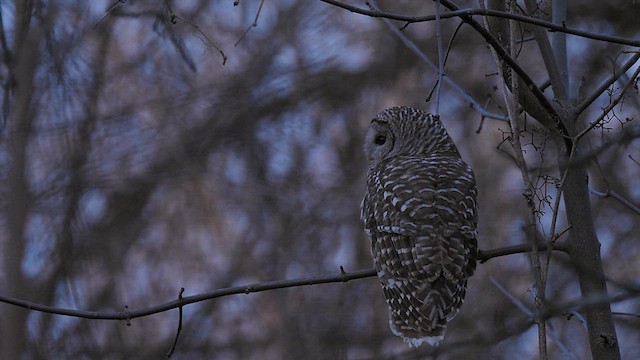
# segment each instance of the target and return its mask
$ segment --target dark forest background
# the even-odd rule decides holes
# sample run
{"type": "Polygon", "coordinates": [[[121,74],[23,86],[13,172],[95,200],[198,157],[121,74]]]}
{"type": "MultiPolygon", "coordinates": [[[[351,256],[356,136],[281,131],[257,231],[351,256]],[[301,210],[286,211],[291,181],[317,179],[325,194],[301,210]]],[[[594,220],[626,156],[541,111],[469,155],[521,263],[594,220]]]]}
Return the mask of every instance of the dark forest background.
{"type": "MultiPolygon", "coordinates": [[[[318,1],[189,1],[0,1],[1,14],[0,231],[0,294],[63,308],[102,311],[144,308],[176,299],[181,286],[187,296],[219,288],[265,281],[336,274],[371,267],[369,247],[358,215],[365,184],[366,165],[361,148],[370,119],[386,106],[409,105],[435,112],[437,73],[421,56],[438,65],[436,22],[414,23],[397,35],[383,20],[364,16],[318,1]]],[[[389,331],[386,305],[377,278],[367,278],[344,283],[317,285],[227,297],[185,306],[183,326],[173,359],[328,359],[421,358],[434,352],[428,347],[412,351],[389,331]]],[[[479,190],[480,218],[478,246],[483,250],[527,243],[525,227],[529,218],[521,174],[504,142],[510,131],[498,68],[485,41],[458,18],[440,21],[445,47],[455,33],[444,71],[463,91],[445,81],[439,96],[439,114],[465,159],[474,169],[479,190]]],[[[639,101],[637,80],[630,79],[637,63],[588,107],[580,118],[582,126],[596,120],[630,80],[635,81],[618,103],[582,140],[597,154],[588,158],[590,199],[610,294],[632,288],[637,292],[611,304],[622,358],[640,358],[640,282],[640,216],[635,210],[640,202],[640,182],[639,101]]],[[[165,357],[176,334],[177,310],[123,322],[66,317],[0,304],[0,350],[3,358],[132,359],[165,357]]],[[[437,353],[437,359],[538,359],[539,344],[535,325],[521,326],[526,313],[518,305],[535,309],[536,290],[529,254],[513,254],[480,264],[470,283],[466,301],[437,353]]],[[[534,181],[537,231],[544,240],[557,211],[556,234],[568,228],[563,202],[554,207],[559,179],[553,142],[536,121],[523,115],[522,144],[534,181]]],[[[569,90],[589,94],[637,52],[638,48],[568,35],[569,90]]],[[[624,0],[600,2],[569,1],[567,26],[595,33],[638,39],[640,2],[624,0]]],[[[591,353],[581,310],[562,309],[546,323],[550,359],[587,359],[591,353]]],[[[554,253],[549,268],[546,301],[555,305],[582,298],[575,272],[565,253],[554,253]]],[[[520,23],[517,60],[540,86],[548,79],[528,24],[520,23]]],[[[414,16],[434,14],[433,2],[378,1],[384,11],[414,16]]],[[[551,5],[546,1],[538,4],[544,19],[551,5]]],[[[478,7],[475,1],[458,1],[460,7],[478,7]]],[[[368,10],[363,1],[350,3],[368,10]]],[[[406,24],[395,20],[393,29],[406,24]]]]}

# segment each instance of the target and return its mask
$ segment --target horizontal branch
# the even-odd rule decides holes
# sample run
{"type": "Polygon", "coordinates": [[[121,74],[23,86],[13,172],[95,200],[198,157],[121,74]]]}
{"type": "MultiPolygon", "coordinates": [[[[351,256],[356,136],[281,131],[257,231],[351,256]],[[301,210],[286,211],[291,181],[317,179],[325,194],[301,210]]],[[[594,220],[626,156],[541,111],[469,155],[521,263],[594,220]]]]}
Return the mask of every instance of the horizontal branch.
{"type": "MultiPolygon", "coordinates": [[[[76,310],[61,308],[39,304],[28,301],[7,296],[0,295],[1,302],[36,311],[59,315],[90,319],[113,320],[128,320],[163,312],[198,302],[235,294],[247,294],[277,289],[320,284],[346,282],[352,280],[376,276],[376,269],[363,269],[346,273],[341,266],[339,274],[334,275],[286,280],[279,280],[225,288],[191,296],[182,297],[182,291],[178,299],[157,306],[131,311],[125,306],[125,311],[113,312],[107,312],[76,310]]],[[[531,244],[521,244],[502,248],[479,251],[478,260],[481,264],[492,258],[531,251],[531,244]]],[[[543,250],[547,248],[547,243],[540,243],[537,248],[543,250]]],[[[564,251],[558,243],[553,249],[564,251]]]]}
{"type": "Polygon", "coordinates": [[[296,279],[290,280],[281,280],[265,282],[248,285],[231,287],[215,290],[197,295],[189,296],[159,305],[139,310],[131,311],[127,310],[118,312],[105,312],[76,310],[60,308],[34,303],[24,300],[0,295],[0,302],[11,304],[27,309],[60,315],[82,318],[108,320],[129,320],[162,312],[194,303],[230,295],[239,294],[247,294],[277,289],[327,283],[346,282],[351,280],[375,276],[376,272],[372,269],[364,269],[347,273],[343,272],[337,275],[296,279]]]}
{"type": "MultiPolygon", "coordinates": [[[[528,252],[532,251],[532,243],[525,243],[493,249],[487,250],[479,250],[478,254],[477,259],[480,263],[484,263],[493,258],[498,257],[515,254],[528,252]]],[[[535,245],[539,251],[543,251],[548,250],[549,246],[548,242],[539,242],[535,245]]],[[[557,243],[552,246],[552,250],[554,250],[562,252],[566,252],[566,248],[563,243],[557,243]]]]}
{"type": "MultiPolygon", "coordinates": [[[[476,15],[511,19],[546,28],[552,30],[595,40],[603,41],[636,47],[640,47],[640,41],[622,37],[605,35],[590,32],[572,28],[556,24],[532,17],[499,11],[477,8],[467,8],[440,14],[441,19],[476,15]]],[[[375,10],[366,9],[333,0],[321,0],[321,1],[352,12],[372,17],[385,18],[413,23],[435,21],[435,15],[417,16],[412,16],[392,13],[375,10]]]]}

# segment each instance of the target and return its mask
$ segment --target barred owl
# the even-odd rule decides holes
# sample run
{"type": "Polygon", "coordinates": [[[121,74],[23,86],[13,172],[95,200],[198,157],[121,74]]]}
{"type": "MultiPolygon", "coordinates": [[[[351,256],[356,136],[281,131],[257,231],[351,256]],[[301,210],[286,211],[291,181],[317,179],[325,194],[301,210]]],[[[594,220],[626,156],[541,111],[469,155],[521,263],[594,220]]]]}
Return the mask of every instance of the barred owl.
{"type": "Polygon", "coordinates": [[[477,252],[476,232],[477,220],[476,187],[472,170],[461,158],[456,147],[438,117],[409,107],[395,107],[383,111],[371,121],[364,148],[368,161],[367,190],[361,206],[361,217],[370,240],[373,260],[389,309],[391,331],[415,348],[425,342],[434,346],[443,339],[447,324],[459,311],[465,296],[467,280],[475,271],[477,252]]]}

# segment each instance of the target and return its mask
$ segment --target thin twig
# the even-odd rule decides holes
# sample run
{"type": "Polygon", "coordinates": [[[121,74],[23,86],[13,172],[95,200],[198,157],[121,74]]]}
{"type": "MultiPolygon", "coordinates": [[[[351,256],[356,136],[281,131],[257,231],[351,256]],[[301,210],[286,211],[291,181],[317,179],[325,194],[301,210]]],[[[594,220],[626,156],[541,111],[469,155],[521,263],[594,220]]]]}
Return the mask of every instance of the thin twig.
{"type": "MultiPolygon", "coordinates": [[[[562,32],[555,32],[551,34],[551,44],[556,63],[560,71],[560,78],[562,86],[566,89],[565,98],[559,98],[564,101],[569,100],[569,82],[568,61],[566,45],[566,33],[562,32]]],[[[554,0],[552,3],[552,22],[559,26],[565,24],[567,20],[567,0],[554,0]]]]}
{"type": "MultiPolygon", "coordinates": [[[[178,340],[182,329],[183,315],[183,306],[179,306],[179,318],[178,325],[175,338],[171,348],[170,349],[167,354],[167,358],[170,358],[173,354],[177,345],[178,340]]],[[[179,301],[183,299],[183,297],[182,296],[185,290],[184,288],[181,288],[179,292],[178,299],[179,301]]]]}
{"type": "Polygon", "coordinates": [[[450,52],[453,46],[454,41],[459,31],[462,27],[463,24],[464,26],[464,22],[461,21],[456,28],[451,36],[451,37],[446,50],[445,53],[444,63],[446,64],[447,63],[450,52]]]}
{"type": "Polygon", "coordinates": [[[621,316],[625,316],[634,317],[640,319],[640,314],[631,313],[617,312],[612,312],[612,315],[621,316]]]}
{"type": "MultiPolygon", "coordinates": [[[[422,60],[422,62],[429,66],[434,72],[438,73],[438,68],[416,44],[412,40],[407,37],[405,33],[396,26],[387,18],[382,18],[383,21],[388,27],[403,43],[407,47],[422,60]]],[[[503,121],[507,121],[507,117],[504,115],[491,112],[486,109],[478,102],[458,84],[449,77],[444,77],[443,80],[457,92],[461,96],[479,113],[484,117],[503,121]]],[[[376,11],[377,5],[375,0],[370,0],[369,5],[376,11]]]]}
{"type": "Polygon", "coordinates": [[[563,343],[561,339],[558,338],[553,330],[553,329],[550,325],[548,328],[548,336],[551,341],[552,339],[552,342],[556,344],[556,345],[564,356],[563,358],[569,360],[578,360],[578,359],[574,353],[563,343]]]}
{"type": "MultiPolygon", "coordinates": [[[[219,53],[221,55],[223,60],[222,65],[225,66],[227,59],[227,57],[221,49],[199,28],[199,26],[175,14],[169,3],[169,0],[163,0],[166,6],[169,14],[170,21],[174,24],[176,23],[176,19],[192,27],[195,34],[198,34],[203,37],[206,41],[202,40],[205,45],[215,48],[219,53]]],[[[198,37],[197,35],[194,36],[198,37]]]]}
{"type": "Polygon", "coordinates": [[[547,309],[540,314],[541,318],[549,319],[555,315],[565,313],[570,309],[575,311],[599,304],[611,304],[627,300],[636,297],[640,294],[640,290],[631,290],[621,291],[614,295],[610,295],[606,293],[592,293],[585,297],[581,297],[558,304],[548,304],[547,309]]]}
{"type": "MultiPolygon", "coordinates": [[[[557,219],[559,212],[560,200],[562,197],[562,193],[563,185],[567,175],[568,171],[566,168],[563,174],[563,177],[560,182],[556,187],[556,193],[552,210],[552,219],[550,227],[549,234],[547,241],[549,245],[547,252],[547,256],[543,272],[542,273],[542,286],[546,288],[547,279],[550,267],[551,258],[550,255],[553,249],[553,247],[557,239],[562,234],[556,234],[557,219]]],[[[564,229],[563,233],[568,230],[569,229],[564,229]]]]}
{"type": "Polygon", "coordinates": [[[109,17],[112,12],[117,9],[119,5],[123,4],[127,1],[125,0],[116,0],[109,8],[101,18],[96,22],[92,28],[92,30],[94,30],[108,17],[109,17]]]}
{"type": "Polygon", "coordinates": [[[582,326],[585,331],[588,331],[587,321],[583,315],[581,314],[576,310],[570,310],[572,311],[568,311],[569,317],[574,316],[578,319],[579,322],[582,326]]]}
{"type": "MultiPolygon", "coordinates": [[[[253,22],[246,28],[240,37],[233,46],[235,47],[242,41],[250,30],[251,28],[256,27],[257,27],[259,17],[265,0],[261,0],[253,22]]],[[[235,2],[233,6],[237,5],[235,2]]]]}
{"type": "MultiPolygon", "coordinates": [[[[214,48],[221,56],[223,61],[221,65],[226,65],[227,57],[221,49],[201,30],[199,26],[177,15],[171,7],[168,0],[163,0],[167,11],[169,23],[175,24],[180,21],[190,26],[193,30],[194,36],[198,38],[209,48],[214,48]]],[[[122,17],[133,17],[131,18],[148,17],[165,18],[166,14],[152,10],[148,10],[137,12],[127,12],[119,10],[117,12],[115,8],[110,10],[105,16],[112,14],[112,15],[122,17]]],[[[123,0],[118,0],[118,2],[123,2],[123,0]]]]}
{"type": "MultiPolygon", "coordinates": [[[[448,63],[448,58],[453,47],[454,41],[459,31],[464,24],[464,22],[460,22],[454,31],[448,43],[447,48],[445,52],[443,64],[446,66],[447,61],[448,63]]],[[[432,97],[434,92],[440,89],[441,84],[440,77],[434,85],[427,97],[426,102],[429,102],[432,97]]],[[[485,115],[482,115],[481,123],[484,121],[485,115]]],[[[506,120],[506,117],[503,116],[504,119],[498,119],[501,120],[506,120]]],[[[478,131],[477,133],[479,133],[479,129],[478,131]]],[[[444,65],[443,68],[444,70],[444,65]]]]}
{"type": "MultiPolygon", "coordinates": [[[[640,125],[626,127],[612,139],[585,153],[579,156],[574,156],[560,164],[562,169],[568,169],[583,165],[590,161],[614,145],[623,146],[640,137],[640,125]]],[[[536,166],[529,169],[530,172],[545,170],[549,171],[555,169],[555,166],[536,166]]]]}
{"type": "Polygon", "coordinates": [[[613,190],[608,188],[605,192],[601,192],[591,188],[589,188],[589,192],[595,195],[600,197],[605,198],[611,197],[623,205],[636,213],[640,215],[640,206],[635,205],[613,190]]]}
{"type": "Polygon", "coordinates": [[[435,0],[434,3],[436,19],[436,37],[438,57],[438,78],[436,94],[435,110],[435,114],[439,116],[439,108],[441,96],[442,85],[444,74],[444,52],[442,44],[442,30],[440,14],[440,4],[439,0],[435,0]]]}
{"type": "Polygon", "coordinates": [[[585,135],[600,123],[607,115],[622,99],[626,94],[626,93],[631,87],[635,83],[635,79],[640,75],[640,67],[637,67],[630,79],[622,90],[617,97],[613,99],[609,105],[602,110],[602,115],[597,118],[596,120],[591,122],[589,126],[584,129],[574,137],[574,143],[576,143],[585,135]]]}
{"type": "MultiPolygon", "coordinates": [[[[496,37],[486,28],[476,21],[470,16],[461,16],[460,18],[469,25],[480,35],[485,39],[502,61],[510,67],[518,76],[528,91],[530,91],[535,98],[546,113],[546,118],[535,118],[551,131],[556,130],[562,138],[564,146],[568,152],[574,146],[568,136],[569,133],[565,125],[561,121],[560,117],[551,103],[537,86],[528,74],[504,48],[496,37]]],[[[443,5],[452,11],[460,10],[455,4],[448,0],[440,0],[443,5]]]]}
{"type": "Polygon", "coordinates": [[[533,321],[536,322],[537,320],[534,313],[524,304],[518,299],[514,296],[505,288],[492,276],[490,276],[489,279],[499,291],[517,307],[522,312],[533,321]]]}
{"type": "Polygon", "coordinates": [[[580,114],[588,107],[599,97],[615,82],[633,66],[640,58],[640,52],[636,52],[633,56],[628,59],[622,66],[618,68],[614,61],[613,68],[613,72],[610,77],[605,80],[592,92],[590,96],[583,100],[577,105],[575,110],[576,114],[580,114]]]}

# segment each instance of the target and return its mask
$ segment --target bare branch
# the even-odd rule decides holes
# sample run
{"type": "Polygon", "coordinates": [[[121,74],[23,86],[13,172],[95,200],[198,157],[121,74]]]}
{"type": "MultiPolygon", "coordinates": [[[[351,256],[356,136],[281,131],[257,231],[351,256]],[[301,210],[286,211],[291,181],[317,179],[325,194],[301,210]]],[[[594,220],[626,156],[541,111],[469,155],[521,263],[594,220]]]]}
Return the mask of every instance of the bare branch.
{"type": "Polygon", "coordinates": [[[590,188],[589,191],[590,193],[600,197],[605,198],[611,197],[617,201],[637,214],[640,215],[640,206],[635,205],[621,195],[616,192],[610,188],[603,192],[598,191],[594,189],[590,188]]]}
{"type": "MultiPolygon", "coordinates": [[[[441,19],[457,17],[469,17],[476,15],[511,19],[547,28],[551,30],[596,40],[632,46],[636,47],[640,47],[640,41],[622,37],[604,35],[576,29],[556,24],[527,16],[486,9],[471,8],[459,9],[441,14],[441,19]]],[[[321,1],[355,13],[372,17],[376,17],[402,21],[409,23],[427,22],[436,20],[435,15],[417,16],[412,16],[379,11],[377,10],[368,10],[355,6],[332,0],[321,0],[321,1]]]]}
{"type": "Polygon", "coordinates": [[[436,35],[437,41],[438,63],[438,81],[436,93],[436,102],[435,113],[439,116],[439,108],[441,96],[442,82],[444,75],[444,52],[442,44],[442,30],[440,12],[440,4],[439,0],[435,0],[434,3],[436,19],[436,35]]]}
{"type": "MultiPolygon", "coordinates": [[[[365,269],[347,272],[341,267],[339,274],[326,276],[302,278],[289,280],[279,280],[219,289],[196,295],[184,297],[180,295],[178,299],[152,307],[131,311],[127,309],[120,312],[104,312],[66,309],[36,303],[7,296],[0,295],[1,302],[36,311],[59,315],[90,319],[111,320],[128,320],[163,312],[195,303],[216,298],[237,294],[247,294],[294,287],[331,283],[346,282],[357,279],[377,276],[375,269],[365,269]]],[[[520,244],[512,246],[478,252],[478,262],[483,263],[492,258],[521,253],[531,252],[531,244],[520,244]]],[[[543,250],[547,248],[547,243],[538,243],[538,248],[543,250]]],[[[554,250],[564,251],[564,247],[560,245],[555,245],[554,250]]]]}
{"type": "Polygon", "coordinates": [[[239,294],[247,294],[285,288],[318,284],[341,282],[345,282],[356,279],[375,276],[376,272],[372,269],[356,270],[350,273],[342,272],[337,275],[289,280],[281,280],[252,284],[253,285],[238,286],[220,289],[197,295],[189,296],[163,304],[135,311],[109,312],[103,312],[65,309],[34,303],[28,301],[0,295],[0,302],[11,304],[31,310],[39,311],[54,314],[90,319],[115,320],[129,320],[162,312],[194,303],[230,295],[239,294]]]}
{"type": "MultiPolygon", "coordinates": [[[[581,166],[591,161],[604,151],[615,145],[621,146],[625,145],[638,138],[640,138],[640,125],[634,126],[625,126],[623,130],[617,135],[608,141],[598,146],[598,147],[578,156],[571,156],[568,160],[561,164],[561,168],[570,169],[577,166],[581,166]]],[[[530,172],[545,170],[551,170],[555,168],[555,166],[537,166],[529,169],[530,172]]],[[[632,157],[631,161],[635,161],[632,157]]]]}
{"type": "MultiPolygon", "coordinates": [[[[544,109],[545,114],[537,114],[536,119],[551,131],[557,131],[563,140],[559,145],[564,145],[566,151],[569,152],[573,145],[568,137],[569,132],[566,127],[562,122],[557,112],[550,102],[536,85],[527,73],[510,55],[499,42],[486,28],[476,21],[470,16],[459,16],[463,21],[467,23],[479,34],[487,41],[504,63],[506,63],[518,76],[524,85],[525,95],[529,92],[538,100],[538,104],[544,109]]],[[[443,5],[453,11],[459,10],[457,5],[448,0],[442,0],[443,5]]]]}
{"type": "MultiPolygon", "coordinates": [[[[237,46],[245,37],[250,30],[252,28],[257,26],[259,17],[265,0],[261,0],[253,22],[248,26],[234,45],[235,46],[237,46]]],[[[237,5],[235,2],[233,6],[237,5]]]]}
{"type": "MultiPolygon", "coordinates": [[[[566,33],[560,32],[556,32],[551,35],[551,44],[555,61],[560,71],[560,81],[566,92],[566,98],[559,98],[562,100],[568,100],[569,83],[568,64],[566,44],[566,33]]],[[[552,22],[557,25],[565,24],[567,19],[567,0],[556,0],[552,2],[552,22]]],[[[559,97],[560,93],[555,95],[559,97]]]]}
{"type": "MultiPolygon", "coordinates": [[[[560,68],[553,50],[546,32],[541,27],[533,27],[533,33],[546,69],[549,75],[549,79],[555,96],[563,101],[568,101],[568,90],[561,74],[560,68]]],[[[537,6],[535,0],[526,0],[525,3],[529,13],[533,14],[537,6]]]]}
{"type": "MultiPolygon", "coordinates": [[[[507,121],[507,116],[488,111],[483,105],[478,102],[458,84],[449,77],[445,76],[442,79],[457,92],[479,113],[484,117],[503,121],[507,121]]],[[[396,36],[427,65],[435,72],[438,73],[439,69],[417,45],[412,40],[407,37],[405,33],[396,26],[387,18],[382,18],[383,21],[396,36]]],[[[375,6],[376,2],[372,0],[370,3],[375,6]]]]}
{"type": "Polygon", "coordinates": [[[504,287],[492,276],[490,276],[489,279],[500,292],[508,299],[522,312],[533,321],[535,321],[535,314],[530,310],[518,299],[513,295],[504,287]]]}
{"type": "MultiPolygon", "coordinates": [[[[170,358],[173,354],[175,350],[182,328],[183,314],[183,308],[181,305],[179,308],[179,316],[178,325],[175,338],[171,348],[168,352],[167,354],[167,358],[170,358]]],[[[184,288],[181,288],[178,295],[178,300],[180,300],[183,298],[182,296],[185,290],[184,288]]]]}
{"type": "Polygon", "coordinates": [[[629,313],[619,312],[612,312],[612,315],[621,316],[625,316],[634,317],[640,319],[640,314],[629,313]]]}
{"type": "MultiPolygon", "coordinates": [[[[154,17],[159,19],[168,20],[171,24],[175,24],[180,21],[188,25],[193,29],[194,36],[202,40],[205,45],[210,48],[214,48],[222,57],[222,65],[226,65],[227,57],[220,47],[219,47],[202,31],[198,25],[179,16],[175,13],[170,5],[168,0],[164,1],[167,15],[158,11],[148,10],[137,12],[128,12],[116,7],[124,1],[120,0],[117,0],[117,2],[109,9],[105,15],[93,28],[97,27],[99,23],[103,21],[105,17],[111,15],[121,17],[129,17],[133,18],[144,17],[154,17]]],[[[176,43],[175,38],[171,41],[184,58],[183,49],[181,46],[176,43]]],[[[194,67],[191,63],[190,67],[194,67]]]]}
{"type": "Polygon", "coordinates": [[[626,61],[624,65],[618,68],[613,63],[613,72],[610,77],[603,81],[601,85],[596,89],[585,99],[576,107],[576,113],[580,114],[598,98],[603,93],[615,82],[633,66],[640,58],[640,52],[636,52],[635,54],[626,61]]]}
{"type": "Polygon", "coordinates": [[[193,28],[194,33],[198,34],[207,41],[202,41],[209,45],[208,46],[216,49],[222,57],[223,60],[222,65],[225,66],[227,59],[227,57],[221,49],[199,28],[199,26],[175,14],[172,9],[170,5],[168,0],[164,1],[169,14],[169,19],[171,23],[175,24],[177,19],[178,20],[188,25],[193,28]]]}
{"type": "Polygon", "coordinates": [[[631,87],[631,85],[635,83],[635,79],[640,75],[640,67],[637,67],[633,74],[625,86],[615,99],[614,98],[608,106],[602,110],[602,115],[597,118],[596,120],[591,122],[589,126],[588,126],[575,136],[574,141],[576,143],[585,135],[595,127],[598,126],[608,113],[623,99],[627,92],[631,87]]]}
{"type": "MultiPolygon", "coordinates": [[[[610,304],[623,301],[637,297],[640,293],[640,289],[630,289],[623,291],[621,291],[614,295],[610,295],[605,292],[601,293],[592,293],[585,297],[577,298],[573,300],[567,301],[557,305],[549,304],[545,312],[541,316],[548,319],[556,315],[564,313],[568,310],[578,310],[590,307],[590,306],[600,304],[610,304]]],[[[605,336],[605,334],[601,334],[601,336],[605,336]]]]}
{"type": "MultiPolygon", "coordinates": [[[[498,257],[520,253],[530,252],[532,248],[532,244],[528,243],[521,244],[515,245],[488,250],[480,250],[478,253],[478,260],[480,263],[484,263],[489,260],[498,257]]],[[[562,252],[566,252],[566,247],[563,243],[553,245],[553,250],[562,252]]],[[[538,242],[536,245],[538,250],[542,251],[548,249],[549,245],[545,242],[538,242]]]]}
{"type": "MultiPolygon", "coordinates": [[[[540,321],[535,315],[524,303],[514,296],[505,288],[494,278],[490,276],[490,280],[498,290],[504,294],[517,308],[523,312],[525,316],[529,317],[531,321],[535,323],[539,323],[540,321]]],[[[557,344],[568,358],[574,359],[575,357],[571,351],[553,334],[551,327],[549,327],[549,331],[547,333],[552,341],[557,344]]],[[[546,353],[544,356],[546,357],[546,353]]]]}
{"type": "Polygon", "coordinates": [[[126,2],[126,0],[116,0],[115,3],[110,6],[105,13],[94,25],[92,29],[95,30],[102,22],[106,20],[117,7],[126,2]]]}

